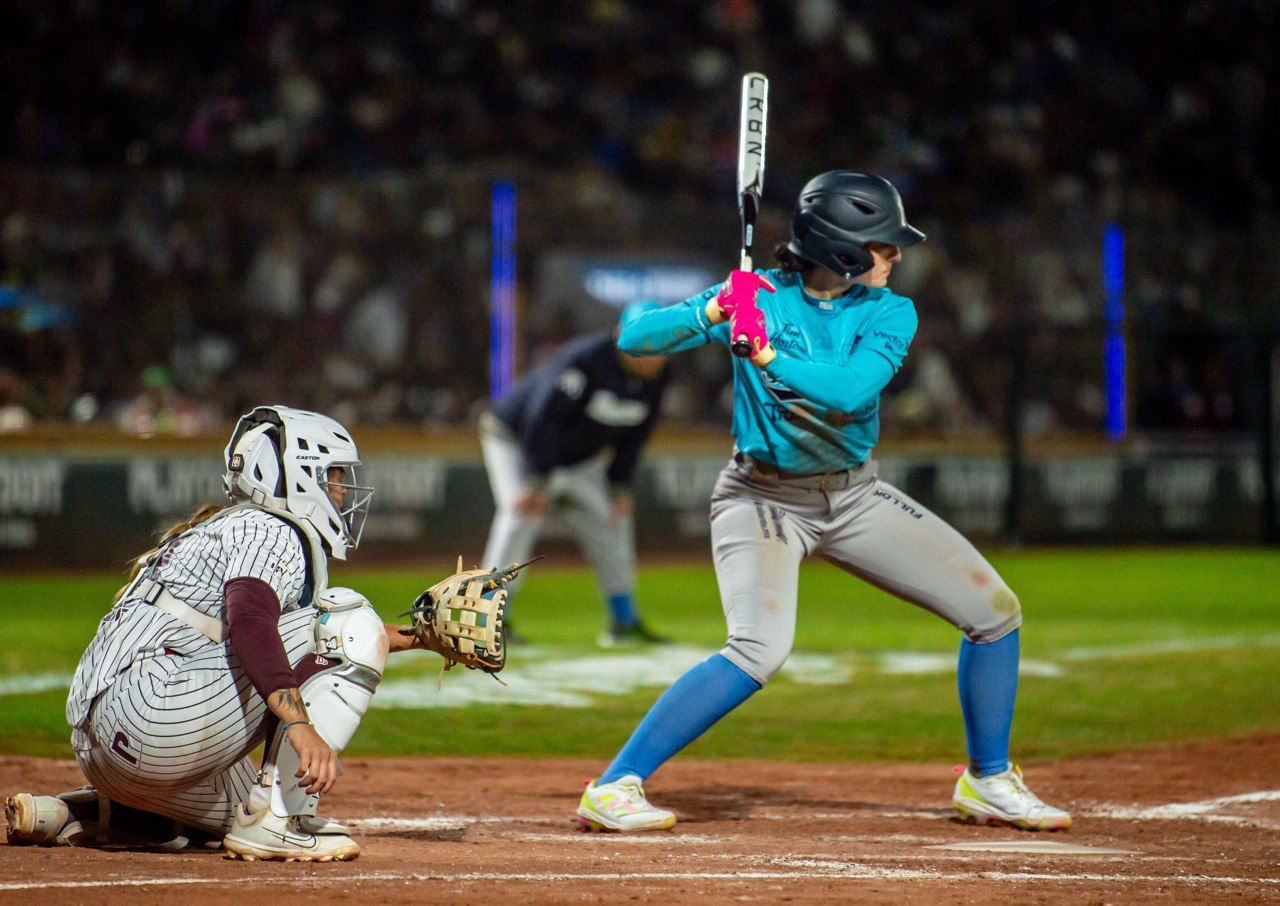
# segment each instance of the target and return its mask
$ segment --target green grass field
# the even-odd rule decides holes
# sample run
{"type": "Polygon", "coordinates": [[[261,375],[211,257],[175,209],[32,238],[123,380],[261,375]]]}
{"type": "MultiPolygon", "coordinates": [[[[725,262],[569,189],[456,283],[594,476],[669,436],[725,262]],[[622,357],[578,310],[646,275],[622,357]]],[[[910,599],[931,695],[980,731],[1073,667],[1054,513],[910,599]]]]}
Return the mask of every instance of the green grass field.
{"type": "MultiPolygon", "coordinates": [[[[1052,550],[995,554],[992,559],[1024,602],[1024,673],[1014,734],[1016,756],[1031,760],[1163,742],[1234,735],[1280,728],[1280,560],[1272,550],[1052,550]]],[[[960,760],[964,742],[949,659],[959,640],[950,626],[824,565],[814,564],[803,570],[796,650],[809,663],[808,674],[784,674],[693,747],[692,756],[811,760],[960,760]],[[891,673],[896,655],[926,672],[891,673]]],[[[544,569],[530,577],[514,610],[521,631],[536,641],[532,649],[513,648],[509,668],[515,700],[570,675],[576,706],[504,703],[504,690],[486,676],[453,671],[436,692],[437,658],[419,655],[389,668],[385,684],[433,706],[372,709],[349,751],[360,754],[504,754],[609,756],[624,739],[666,680],[636,686],[634,670],[662,668],[660,655],[650,653],[639,666],[593,646],[603,615],[592,577],[585,572],[544,569]],[[448,708],[435,707],[433,698],[474,694],[486,700],[448,708]],[[595,682],[596,672],[625,688],[595,682]]],[[[121,577],[62,575],[0,579],[0,753],[70,755],[63,713],[65,684],[121,577]]],[[[658,630],[709,652],[722,644],[725,632],[710,566],[654,566],[642,572],[639,595],[647,617],[658,630]]],[[[389,620],[440,572],[343,570],[332,579],[366,593],[389,620]]]]}

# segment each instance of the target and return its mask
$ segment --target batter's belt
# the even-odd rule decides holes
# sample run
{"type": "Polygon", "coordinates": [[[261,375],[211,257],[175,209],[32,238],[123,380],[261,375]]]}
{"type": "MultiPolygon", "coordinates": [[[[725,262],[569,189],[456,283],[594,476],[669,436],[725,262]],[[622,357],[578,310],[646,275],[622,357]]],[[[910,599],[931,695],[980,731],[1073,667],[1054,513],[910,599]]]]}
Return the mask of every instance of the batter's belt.
{"type": "Polygon", "coordinates": [[[749,472],[752,479],[796,488],[821,491],[840,491],[874,478],[877,472],[877,463],[870,458],[852,469],[819,473],[795,473],[782,469],[775,465],[755,458],[741,452],[735,452],[733,459],[739,467],[749,472]]]}

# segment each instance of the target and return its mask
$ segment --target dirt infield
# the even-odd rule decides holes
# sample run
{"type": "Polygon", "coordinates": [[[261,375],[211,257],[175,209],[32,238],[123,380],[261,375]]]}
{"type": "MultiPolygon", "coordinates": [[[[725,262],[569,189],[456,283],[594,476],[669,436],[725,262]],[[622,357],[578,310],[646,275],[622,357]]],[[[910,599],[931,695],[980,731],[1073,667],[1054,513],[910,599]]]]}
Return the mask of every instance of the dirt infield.
{"type": "MultiPolygon", "coordinates": [[[[237,863],[211,852],[170,854],[0,847],[0,901],[17,902],[42,888],[40,902],[196,902],[227,897],[229,880],[248,896],[279,893],[344,902],[559,902],[657,900],[668,902],[819,901],[972,902],[999,900],[1096,902],[1280,900],[1280,734],[1035,765],[1027,774],[1045,799],[1071,808],[1078,820],[1071,832],[1038,835],[958,824],[949,818],[950,769],[939,765],[838,765],[676,761],[655,778],[648,791],[656,801],[676,809],[682,821],[673,832],[627,836],[584,834],[570,822],[581,783],[600,765],[581,761],[410,759],[354,760],[324,812],[354,824],[365,850],[357,862],[335,865],[237,863]],[[1057,850],[989,852],[964,848],[975,843],[1057,850]],[[1093,847],[1084,854],[1061,851],[1066,847],[1093,847]]],[[[0,757],[0,792],[62,789],[81,782],[71,761],[0,757]]]]}

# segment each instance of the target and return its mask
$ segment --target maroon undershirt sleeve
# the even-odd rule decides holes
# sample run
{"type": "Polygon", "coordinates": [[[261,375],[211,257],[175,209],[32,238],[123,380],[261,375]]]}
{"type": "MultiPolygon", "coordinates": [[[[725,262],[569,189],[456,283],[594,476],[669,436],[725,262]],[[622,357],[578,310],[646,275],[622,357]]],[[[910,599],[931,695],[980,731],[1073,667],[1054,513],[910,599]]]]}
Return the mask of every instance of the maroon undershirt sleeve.
{"type": "Polygon", "coordinates": [[[269,585],[257,578],[241,577],[229,581],[223,586],[228,616],[230,650],[235,653],[253,686],[264,700],[278,690],[297,686],[297,682],[288,660],[278,627],[281,609],[277,595],[269,585]]]}

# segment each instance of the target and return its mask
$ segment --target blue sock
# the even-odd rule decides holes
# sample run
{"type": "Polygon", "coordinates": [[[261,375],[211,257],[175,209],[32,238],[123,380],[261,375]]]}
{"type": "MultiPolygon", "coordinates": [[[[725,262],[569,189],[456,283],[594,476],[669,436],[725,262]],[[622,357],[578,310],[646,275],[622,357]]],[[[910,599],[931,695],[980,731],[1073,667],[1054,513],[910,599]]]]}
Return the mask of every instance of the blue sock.
{"type": "Polygon", "coordinates": [[[1015,630],[996,642],[976,644],[966,639],[961,642],[957,675],[960,702],[966,731],[970,769],[980,776],[1003,772],[1009,764],[1010,735],[1017,689],[1019,657],[1019,631],[1015,630]]]}
{"type": "Polygon", "coordinates": [[[633,774],[645,780],[661,765],[699,737],[714,724],[761,688],[761,684],[720,654],[716,654],[690,669],[664,692],[638,726],[630,738],[600,778],[601,783],[613,782],[624,776],[633,774]]]}
{"type": "Polygon", "coordinates": [[[630,593],[609,596],[607,602],[613,623],[621,627],[628,627],[636,625],[638,618],[634,603],[634,595],[630,593]]]}

